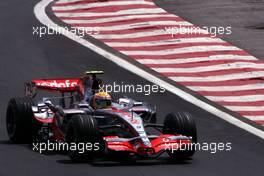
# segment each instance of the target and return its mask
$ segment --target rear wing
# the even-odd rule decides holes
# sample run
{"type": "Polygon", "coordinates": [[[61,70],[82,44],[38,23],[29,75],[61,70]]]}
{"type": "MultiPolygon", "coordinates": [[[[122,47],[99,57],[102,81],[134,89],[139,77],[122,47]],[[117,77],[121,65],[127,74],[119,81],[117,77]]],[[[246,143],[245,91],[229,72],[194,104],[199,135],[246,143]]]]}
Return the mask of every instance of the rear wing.
{"type": "Polygon", "coordinates": [[[74,92],[78,90],[79,85],[81,82],[81,78],[69,78],[65,79],[45,79],[33,80],[30,82],[25,83],[25,96],[28,96],[33,97],[36,95],[36,91],[39,90],[53,91],[57,91],[62,93],[69,92],[74,92]]]}
{"type": "MultiPolygon", "coordinates": [[[[84,90],[83,85],[83,78],[84,80],[86,76],[96,78],[96,75],[100,74],[104,74],[104,72],[102,71],[85,71],[83,74],[83,76],[78,78],[73,78],[53,79],[43,79],[33,80],[29,82],[25,83],[25,96],[34,97],[35,97],[36,93],[37,90],[56,91],[63,93],[80,91],[84,90]]],[[[99,81],[99,80],[102,81],[100,79],[96,79],[99,81]]],[[[99,84],[101,84],[100,81],[99,84]]]]}

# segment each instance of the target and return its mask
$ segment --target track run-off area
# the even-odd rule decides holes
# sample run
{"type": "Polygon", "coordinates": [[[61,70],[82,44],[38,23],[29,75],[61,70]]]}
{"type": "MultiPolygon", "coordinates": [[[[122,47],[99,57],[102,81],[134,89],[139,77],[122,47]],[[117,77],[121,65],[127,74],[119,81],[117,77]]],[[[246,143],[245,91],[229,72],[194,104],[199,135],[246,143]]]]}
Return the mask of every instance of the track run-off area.
{"type": "MultiPolygon", "coordinates": [[[[41,37],[35,34],[33,28],[48,27],[55,28],[67,26],[69,28],[72,24],[65,22],[55,12],[56,3],[67,3],[62,1],[42,0],[33,0],[27,1],[14,0],[10,1],[0,1],[0,22],[2,26],[0,33],[1,56],[0,73],[0,116],[0,176],[16,175],[25,176],[34,175],[43,176],[50,175],[63,176],[82,175],[103,176],[107,175],[124,176],[157,176],[194,175],[201,176],[224,175],[243,176],[254,174],[254,176],[263,176],[264,144],[261,124],[239,115],[238,111],[231,110],[199,93],[203,86],[195,85],[185,85],[180,81],[176,81],[169,78],[174,76],[166,75],[158,71],[153,61],[159,61],[160,66],[167,63],[166,67],[175,69],[192,67],[173,67],[182,64],[209,63],[214,63],[219,57],[213,55],[223,55],[227,57],[220,60],[238,59],[231,56],[240,56],[239,62],[248,61],[258,61],[253,55],[263,58],[260,47],[255,47],[261,40],[260,31],[247,30],[241,36],[240,28],[234,30],[229,41],[252,54],[248,54],[238,49],[237,54],[226,54],[226,51],[212,51],[213,48],[222,47],[235,48],[236,47],[221,40],[219,36],[214,38],[201,35],[190,37],[182,35],[172,36],[166,33],[158,38],[149,36],[149,40],[133,42],[134,39],[139,40],[140,36],[131,40],[123,37],[124,41],[113,40],[104,42],[100,36],[107,35],[107,30],[102,30],[94,36],[79,37],[72,33],[53,35],[45,35],[41,37]],[[139,161],[131,163],[126,161],[103,161],[92,163],[72,163],[67,155],[59,153],[43,154],[33,151],[31,146],[12,144],[8,138],[5,120],[7,104],[10,98],[23,96],[25,82],[36,79],[49,79],[79,77],[85,70],[103,70],[105,74],[99,76],[106,84],[116,83],[148,85],[157,84],[166,88],[165,93],[153,93],[147,96],[141,93],[129,93],[125,95],[134,99],[149,102],[157,107],[158,123],[163,123],[166,114],[180,110],[188,112],[194,116],[197,128],[198,142],[212,144],[231,143],[232,150],[213,153],[209,151],[197,150],[192,159],[181,162],[171,161],[165,154],[154,160],[139,161]],[[215,44],[210,48],[211,52],[206,52],[203,46],[194,52],[209,54],[189,57],[180,56],[177,48],[189,48],[186,54],[190,54],[198,42],[210,44],[213,40],[215,44]],[[168,58],[164,57],[156,52],[170,49],[177,53],[164,54],[173,55],[170,60],[174,62],[172,68],[168,58]],[[130,53],[121,52],[143,51],[148,51],[150,47],[154,47],[153,51],[157,57],[145,52],[139,57],[130,53]],[[246,41],[247,45],[240,44],[232,37],[238,35],[238,41],[246,41]],[[212,61],[208,62],[210,53],[212,61]],[[200,38],[197,42],[192,38],[200,38]],[[136,49],[130,51],[130,47],[136,49]],[[209,43],[203,40],[208,39],[209,43]],[[195,90],[190,88],[195,86],[195,90]]],[[[168,22],[161,29],[158,21],[165,21],[182,22],[182,28],[186,25],[191,26],[190,22],[199,26],[208,25],[199,23],[205,19],[218,22],[227,21],[227,26],[231,20],[240,26],[252,25],[255,15],[261,15],[261,4],[246,3],[242,0],[171,0],[143,1],[149,3],[149,8],[159,9],[154,13],[150,14],[146,5],[142,4],[143,11],[137,10],[127,14],[117,14],[118,8],[124,8],[129,5],[116,6],[119,1],[103,1],[99,2],[105,5],[98,11],[97,7],[87,8],[88,14],[101,13],[109,8],[105,4],[115,2],[112,11],[104,14],[114,13],[114,17],[104,16],[85,17],[81,20],[92,20],[95,27],[111,27],[118,26],[126,30],[137,33],[158,30],[178,26],[168,22]],[[140,27],[131,25],[130,16],[138,25],[148,15],[149,26],[145,19],[140,30],[132,30],[140,27]],[[111,17],[116,23],[120,18],[120,24],[109,24],[111,17]],[[152,16],[164,14],[164,18],[157,17],[155,22],[152,16]],[[100,22],[110,25],[101,26],[100,22]],[[226,17],[220,19],[220,15],[226,17]],[[155,25],[156,29],[151,30],[155,25]]],[[[82,3],[91,5],[98,2],[89,0],[82,3]]],[[[112,29],[113,36],[124,35],[112,29]]],[[[211,86],[209,80],[206,87],[212,88],[221,86],[211,86]]],[[[208,67],[213,65],[199,65],[199,67],[208,67]]],[[[72,1],[71,7],[79,3],[72,1]]],[[[189,77],[181,71],[182,77],[189,77]]],[[[121,92],[117,97],[123,96],[121,92]]],[[[137,9],[137,4],[132,6],[137,9]]],[[[131,2],[140,2],[136,0],[131,2]]],[[[230,25],[235,27],[234,23],[230,25]]]]}
{"type": "MultiPolygon", "coordinates": [[[[264,63],[244,50],[235,46],[188,22],[176,15],[170,13],[159,7],[151,0],[111,0],[107,1],[73,0],[60,0],[54,2],[50,0],[49,3],[45,2],[46,7],[48,6],[55,17],[61,21],[60,26],[68,26],[83,30],[93,30],[98,32],[89,34],[95,39],[125,56],[130,58],[159,74],[175,82],[204,97],[210,101],[232,112],[234,112],[237,118],[224,117],[223,113],[213,112],[218,116],[251,132],[263,138],[263,131],[250,127],[246,124],[239,121],[241,120],[248,119],[260,125],[262,130],[264,123],[264,93],[263,89],[264,63]],[[185,32],[173,33],[173,29],[185,30],[185,32]],[[198,29],[198,31],[190,33],[191,29],[198,29]]],[[[207,110],[213,108],[202,105],[197,101],[191,102],[207,110]]],[[[52,26],[48,21],[45,25],[52,26]]],[[[190,97],[184,97],[189,101],[190,97]]]]}

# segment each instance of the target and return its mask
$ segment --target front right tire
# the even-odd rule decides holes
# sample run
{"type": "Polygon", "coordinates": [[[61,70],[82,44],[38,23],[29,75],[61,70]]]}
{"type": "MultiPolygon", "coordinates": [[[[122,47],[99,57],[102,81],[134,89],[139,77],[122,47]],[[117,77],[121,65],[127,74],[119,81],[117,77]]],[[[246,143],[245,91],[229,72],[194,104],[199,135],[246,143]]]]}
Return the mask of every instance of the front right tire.
{"type": "MultiPolygon", "coordinates": [[[[197,143],[197,132],[195,122],[193,118],[190,113],[184,112],[178,112],[176,113],[171,113],[166,116],[164,122],[163,134],[178,134],[193,138],[192,139],[192,143],[197,143]]],[[[193,156],[195,152],[195,147],[193,147],[189,146],[186,150],[180,150],[172,151],[168,151],[169,156],[175,159],[179,159],[182,160],[187,159],[193,156]]]]}
{"type": "Polygon", "coordinates": [[[105,144],[103,139],[101,135],[100,134],[96,119],[92,116],[84,114],[77,114],[73,116],[72,117],[67,126],[66,135],[66,141],[69,145],[73,145],[72,144],[77,146],[81,144],[87,145],[93,145],[92,150],[78,151],[80,150],[69,150],[68,154],[70,158],[73,162],[81,162],[92,161],[95,157],[99,155],[103,152],[105,148],[105,144]]]}

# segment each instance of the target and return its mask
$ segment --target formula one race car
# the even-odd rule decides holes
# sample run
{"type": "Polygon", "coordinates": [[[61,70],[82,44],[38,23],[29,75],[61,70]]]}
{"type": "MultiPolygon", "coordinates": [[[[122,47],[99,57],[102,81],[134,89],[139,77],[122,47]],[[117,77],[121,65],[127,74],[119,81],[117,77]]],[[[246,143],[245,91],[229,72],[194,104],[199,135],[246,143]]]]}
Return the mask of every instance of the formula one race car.
{"type": "Polygon", "coordinates": [[[76,149],[66,149],[72,161],[91,161],[96,158],[117,153],[127,154],[127,156],[137,158],[156,158],[166,151],[171,158],[180,159],[186,159],[194,155],[195,149],[189,146],[197,142],[196,127],[193,119],[189,113],[183,112],[171,113],[166,116],[163,124],[156,124],[156,108],[146,103],[128,98],[119,98],[117,102],[112,102],[111,96],[106,92],[102,92],[98,91],[102,81],[95,76],[104,73],[101,71],[91,71],[85,73],[85,76],[79,78],[61,79],[49,79],[33,80],[25,84],[25,96],[21,98],[13,98],[9,101],[7,109],[6,120],[7,131],[11,141],[15,143],[25,143],[53,141],[57,143],[69,144],[91,144],[90,149],[81,152],[76,149]],[[51,92],[57,92],[61,93],[61,97],[45,97],[35,105],[37,90],[45,90],[51,92]],[[155,129],[158,134],[152,134],[146,130],[149,128],[155,129]],[[54,105],[55,100],[59,100],[58,104],[54,105]]]}

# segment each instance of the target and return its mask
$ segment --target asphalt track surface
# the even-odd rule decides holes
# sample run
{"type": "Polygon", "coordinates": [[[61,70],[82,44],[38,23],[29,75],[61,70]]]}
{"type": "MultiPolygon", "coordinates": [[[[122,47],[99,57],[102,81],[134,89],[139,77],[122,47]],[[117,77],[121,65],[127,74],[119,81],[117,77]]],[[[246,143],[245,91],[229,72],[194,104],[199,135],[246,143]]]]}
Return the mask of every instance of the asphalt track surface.
{"type": "MultiPolygon", "coordinates": [[[[106,73],[102,78],[110,83],[114,81],[132,84],[151,84],[137,76],[118,67],[109,61],[89,50],[62,36],[46,36],[42,38],[32,35],[32,26],[42,26],[33,15],[33,7],[39,1],[1,1],[0,21],[2,25],[0,31],[1,53],[0,76],[0,104],[1,108],[0,145],[0,175],[93,175],[124,175],[128,176],[147,175],[206,175],[263,175],[264,171],[263,164],[263,160],[264,153],[263,148],[264,144],[263,140],[236,127],[192,105],[172,94],[168,93],[145,96],[141,94],[132,94],[133,98],[142,99],[157,105],[160,117],[159,121],[162,122],[162,119],[167,112],[176,111],[176,108],[181,110],[188,111],[196,117],[199,137],[199,142],[232,142],[232,150],[228,152],[219,151],[215,154],[203,151],[197,152],[193,159],[182,163],[177,163],[169,161],[165,158],[155,161],[150,161],[134,163],[102,162],[91,165],[87,163],[79,164],[72,164],[66,156],[58,154],[50,155],[42,155],[33,151],[27,146],[9,144],[5,128],[5,116],[6,104],[10,97],[23,95],[23,83],[29,80],[39,78],[66,77],[79,76],[80,73],[88,69],[103,69],[106,73]]],[[[253,50],[251,53],[261,56],[261,51],[253,50]]],[[[222,13],[221,8],[217,13],[222,13]]],[[[248,18],[250,18],[250,12],[248,12],[248,18]]],[[[193,19],[198,21],[194,15],[193,19]]],[[[249,39],[249,42],[255,42],[249,39]]],[[[200,7],[204,6],[200,3],[200,7]]]]}

